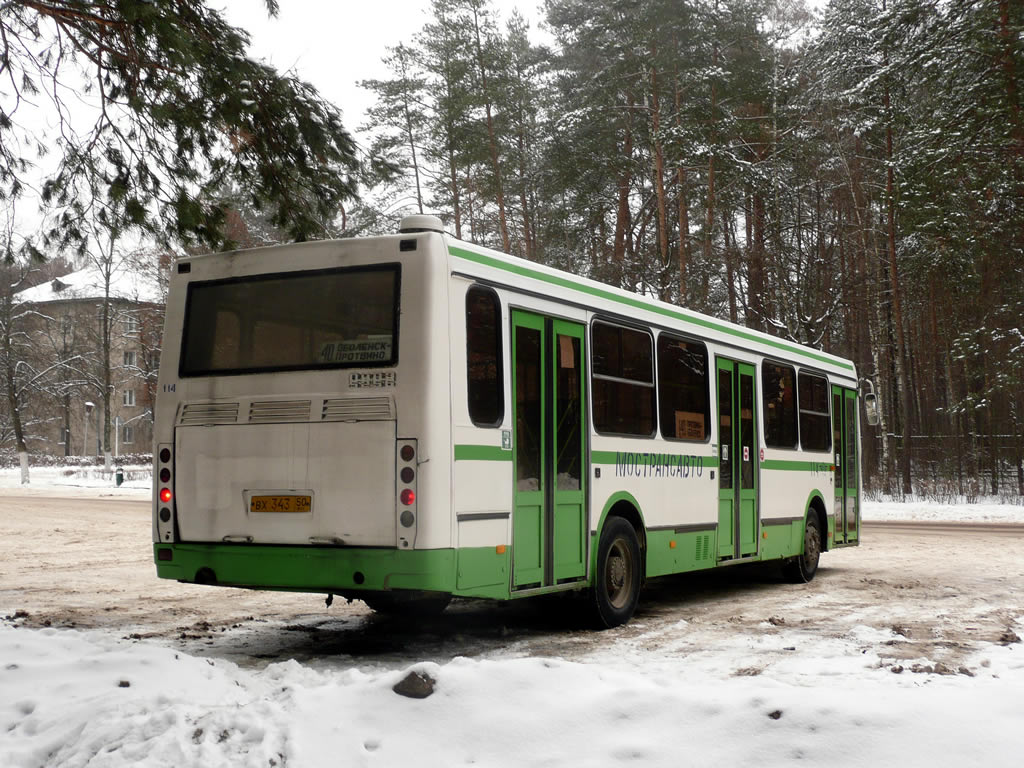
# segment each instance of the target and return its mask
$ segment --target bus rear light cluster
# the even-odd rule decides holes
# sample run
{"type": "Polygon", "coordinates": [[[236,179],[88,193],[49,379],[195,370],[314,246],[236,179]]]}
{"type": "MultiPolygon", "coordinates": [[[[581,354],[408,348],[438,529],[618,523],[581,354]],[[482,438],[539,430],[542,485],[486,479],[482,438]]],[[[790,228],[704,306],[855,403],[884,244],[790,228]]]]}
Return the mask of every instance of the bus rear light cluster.
{"type": "MultiPolygon", "coordinates": [[[[171,508],[173,493],[171,489],[172,473],[171,459],[172,453],[169,446],[161,446],[158,453],[158,471],[157,475],[159,482],[158,498],[160,505],[158,516],[161,523],[170,523],[172,515],[171,508]]],[[[165,532],[164,539],[170,539],[170,532],[165,532]]]]}
{"type": "Polygon", "coordinates": [[[410,546],[415,534],[414,527],[417,521],[417,511],[416,507],[417,495],[416,491],[417,471],[417,448],[415,440],[399,440],[397,452],[397,476],[396,480],[398,521],[400,526],[398,534],[399,546],[406,548],[410,546]]]}

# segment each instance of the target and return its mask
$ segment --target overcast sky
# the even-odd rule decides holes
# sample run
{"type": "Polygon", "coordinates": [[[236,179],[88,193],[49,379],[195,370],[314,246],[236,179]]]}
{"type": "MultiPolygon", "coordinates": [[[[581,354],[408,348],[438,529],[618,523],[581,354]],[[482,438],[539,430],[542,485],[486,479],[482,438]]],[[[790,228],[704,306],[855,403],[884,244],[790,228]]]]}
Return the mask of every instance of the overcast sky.
{"type": "MultiPolygon", "coordinates": [[[[409,43],[428,21],[429,0],[365,0],[359,3],[340,0],[280,0],[280,12],[276,18],[268,18],[264,0],[215,0],[210,5],[223,8],[230,22],[247,30],[252,37],[251,56],[265,60],[281,71],[293,69],[342,110],[346,127],[353,132],[363,122],[366,109],[372,105],[372,95],[355,84],[361,80],[388,77],[387,71],[381,62],[388,47],[404,42],[409,43]]],[[[540,9],[543,0],[497,0],[494,5],[502,25],[516,8],[531,24],[531,38],[537,40],[536,28],[543,15],[540,9]]]]}

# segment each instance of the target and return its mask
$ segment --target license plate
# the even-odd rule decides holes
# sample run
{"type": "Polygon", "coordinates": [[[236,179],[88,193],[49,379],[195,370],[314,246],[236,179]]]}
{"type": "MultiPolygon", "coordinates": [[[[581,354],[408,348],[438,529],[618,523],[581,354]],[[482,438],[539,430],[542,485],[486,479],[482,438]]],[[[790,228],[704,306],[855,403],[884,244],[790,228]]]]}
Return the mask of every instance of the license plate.
{"type": "Polygon", "coordinates": [[[260,495],[250,497],[250,512],[285,513],[307,513],[311,511],[311,495],[260,495]]]}

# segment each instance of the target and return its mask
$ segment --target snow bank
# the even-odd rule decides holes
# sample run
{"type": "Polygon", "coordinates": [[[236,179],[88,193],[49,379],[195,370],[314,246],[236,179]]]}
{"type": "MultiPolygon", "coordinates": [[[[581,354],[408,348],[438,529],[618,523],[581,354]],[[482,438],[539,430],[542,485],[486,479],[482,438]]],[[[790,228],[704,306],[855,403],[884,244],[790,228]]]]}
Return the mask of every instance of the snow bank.
{"type": "Polygon", "coordinates": [[[70,630],[30,629],[0,626],[0,763],[11,768],[46,766],[343,766],[570,766],[790,765],[799,759],[832,766],[891,765],[904,766],[960,765],[1017,766],[1024,738],[1020,730],[1020,703],[1024,698],[1024,652],[1020,645],[988,648],[979,675],[895,674],[856,653],[837,675],[824,659],[804,658],[801,684],[788,673],[710,678],[699,662],[683,659],[574,663],[552,658],[456,659],[446,664],[418,663],[405,669],[349,668],[343,661],[318,671],[290,661],[251,671],[224,661],[200,659],[163,647],[70,630]],[[435,694],[423,700],[402,698],[391,689],[412,668],[436,678],[435,694]]]}
{"type": "Polygon", "coordinates": [[[88,497],[109,496],[126,498],[149,499],[152,493],[152,465],[119,465],[115,459],[112,464],[114,468],[121,466],[125,480],[119,488],[115,485],[114,471],[104,470],[102,466],[30,467],[30,484],[21,485],[19,468],[0,469],[0,488],[18,489],[18,494],[49,496],[84,496],[88,497]]]}
{"type": "Polygon", "coordinates": [[[862,516],[865,521],[922,521],[990,523],[1024,523],[1024,505],[1002,503],[995,501],[984,501],[972,504],[962,503],[945,503],[909,500],[907,501],[865,501],[862,508],[862,516]]]}

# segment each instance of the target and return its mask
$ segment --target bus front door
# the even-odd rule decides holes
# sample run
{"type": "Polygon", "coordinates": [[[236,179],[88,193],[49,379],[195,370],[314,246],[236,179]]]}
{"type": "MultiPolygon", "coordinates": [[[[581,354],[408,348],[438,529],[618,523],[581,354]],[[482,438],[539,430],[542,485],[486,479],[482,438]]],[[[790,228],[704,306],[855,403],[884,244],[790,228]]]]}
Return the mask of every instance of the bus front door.
{"type": "Polygon", "coordinates": [[[835,520],[834,543],[839,545],[857,541],[859,534],[858,468],[859,464],[857,430],[857,394],[855,390],[832,386],[833,449],[835,462],[834,469],[834,516],[835,520]]]}
{"type": "Polygon", "coordinates": [[[721,358],[717,358],[717,389],[719,432],[719,496],[718,559],[731,559],[756,554],[758,547],[758,505],[756,389],[755,366],[721,358]]]}
{"type": "Polygon", "coordinates": [[[513,590],[530,589],[579,581],[586,576],[586,542],[585,485],[587,476],[585,454],[585,382],[583,369],[585,334],[580,324],[520,311],[512,311],[512,343],[514,407],[514,431],[513,590]]]}

